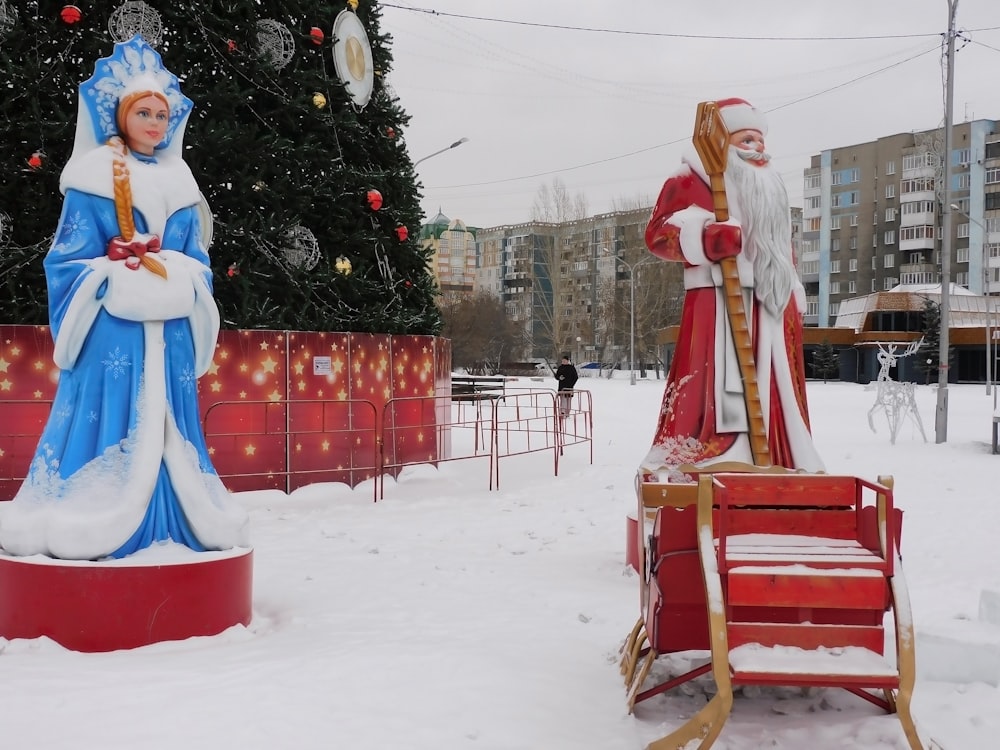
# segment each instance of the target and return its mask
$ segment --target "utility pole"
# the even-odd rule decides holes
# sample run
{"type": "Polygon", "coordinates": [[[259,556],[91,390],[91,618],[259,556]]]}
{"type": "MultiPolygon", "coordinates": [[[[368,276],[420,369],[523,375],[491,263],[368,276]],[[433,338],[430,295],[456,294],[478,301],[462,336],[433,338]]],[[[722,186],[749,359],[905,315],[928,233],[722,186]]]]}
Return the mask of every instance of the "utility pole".
{"type": "Polygon", "coordinates": [[[952,129],[953,117],[955,37],[958,0],[947,0],[949,8],[948,27],[946,45],[946,69],[944,144],[944,159],[942,200],[941,287],[939,351],[939,373],[935,420],[935,442],[939,444],[947,441],[949,353],[950,263],[952,244],[951,175],[952,129]]]}

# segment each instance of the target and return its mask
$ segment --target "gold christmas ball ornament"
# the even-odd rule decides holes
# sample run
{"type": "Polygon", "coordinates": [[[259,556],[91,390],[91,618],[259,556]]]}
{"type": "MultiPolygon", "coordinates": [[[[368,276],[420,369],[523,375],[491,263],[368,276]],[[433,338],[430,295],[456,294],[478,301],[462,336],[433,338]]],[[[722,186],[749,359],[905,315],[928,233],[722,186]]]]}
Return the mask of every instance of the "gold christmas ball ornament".
{"type": "Polygon", "coordinates": [[[325,108],[327,102],[326,96],[319,92],[315,92],[312,99],[314,105],[319,109],[325,108]]]}
{"type": "Polygon", "coordinates": [[[349,259],[342,255],[337,257],[334,266],[335,270],[345,276],[350,275],[352,269],[352,265],[349,259]]]}
{"type": "Polygon", "coordinates": [[[349,7],[350,7],[352,11],[356,11],[359,3],[358,0],[347,0],[347,3],[349,7]]]}

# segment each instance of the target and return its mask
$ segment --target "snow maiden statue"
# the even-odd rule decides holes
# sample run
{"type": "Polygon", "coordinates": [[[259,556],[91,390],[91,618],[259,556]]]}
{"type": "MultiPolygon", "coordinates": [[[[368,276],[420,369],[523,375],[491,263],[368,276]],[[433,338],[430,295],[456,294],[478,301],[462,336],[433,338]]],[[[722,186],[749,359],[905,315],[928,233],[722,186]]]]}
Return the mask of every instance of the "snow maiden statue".
{"type": "Polygon", "coordinates": [[[196,381],[211,365],[220,319],[213,295],[205,226],[200,225],[200,191],[182,156],[182,141],[192,102],[181,93],[177,77],[164,68],[159,55],[137,35],[97,62],[94,75],[80,86],[79,116],[73,153],[60,178],[64,203],[54,242],[44,261],[55,362],[60,369],[57,392],[26,481],[0,517],[0,545],[6,553],[86,560],[125,556],[167,540],[200,551],[247,546],[247,515],[232,500],[211,464],[200,422],[196,381]]]}

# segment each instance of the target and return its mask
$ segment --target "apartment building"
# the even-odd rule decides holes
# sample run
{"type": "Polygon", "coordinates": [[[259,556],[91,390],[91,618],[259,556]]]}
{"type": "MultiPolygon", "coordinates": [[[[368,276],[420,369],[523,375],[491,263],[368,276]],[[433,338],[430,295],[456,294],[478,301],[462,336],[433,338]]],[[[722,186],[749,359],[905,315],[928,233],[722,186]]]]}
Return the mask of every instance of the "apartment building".
{"type": "MultiPolygon", "coordinates": [[[[904,286],[940,284],[944,164],[943,129],[886,136],[875,141],[827,150],[811,157],[811,164],[804,172],[804,200],[798,270],[807,291],[806,325],[825,327],[834,325],[842,302],[847,299],[904,286]]],[[[976,120],[953,126],[951,165],[952,234],[951,281],[978,295],[1000,293],[1000,123],[990,120],[976,120]]]]}
{"type": "Polygon", "coordinates": [[[632,330],[634,322],[636,360],[649,362],[655,353],[657,331],[676,321],[683,293],[679,264],[657,263],[645,248],[644,233],[652,208],[644,208],[612,212],[560,223],[531,222],[480,229],[477,233],[477,287],[499,294],[511,319],[521,322],[531,343],[531,357],[553,357],[557,351],[571,353],[578,361],[627,362],[632,348],[632,330]]]}
{"type": "Polygon", "coordinates": [[[444,297],[471,293],[474,289],[477,269],[476,244],[477,228],[469,227],[460,219],[451,220],[439,210],[439,213],[421,228],[419,241],[423,247],[428,247],[432,250],[431,271],[444,297]]]}

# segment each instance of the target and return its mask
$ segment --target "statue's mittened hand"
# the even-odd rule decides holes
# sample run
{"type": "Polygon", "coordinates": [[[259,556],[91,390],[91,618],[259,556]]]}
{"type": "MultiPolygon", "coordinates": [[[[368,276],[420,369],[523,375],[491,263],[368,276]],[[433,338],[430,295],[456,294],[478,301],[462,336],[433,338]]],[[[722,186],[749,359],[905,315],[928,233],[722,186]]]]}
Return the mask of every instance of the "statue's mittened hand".
{"type": "Polygon", "coordinates": [[[740,227],[734,224],[726,223],[714,223],[708,225],[704,231],[703,244],[705,256],[711,261],[716,262],[726,257],[734,257],[740,253],[742,245],[742,235],[740,227]]]}

